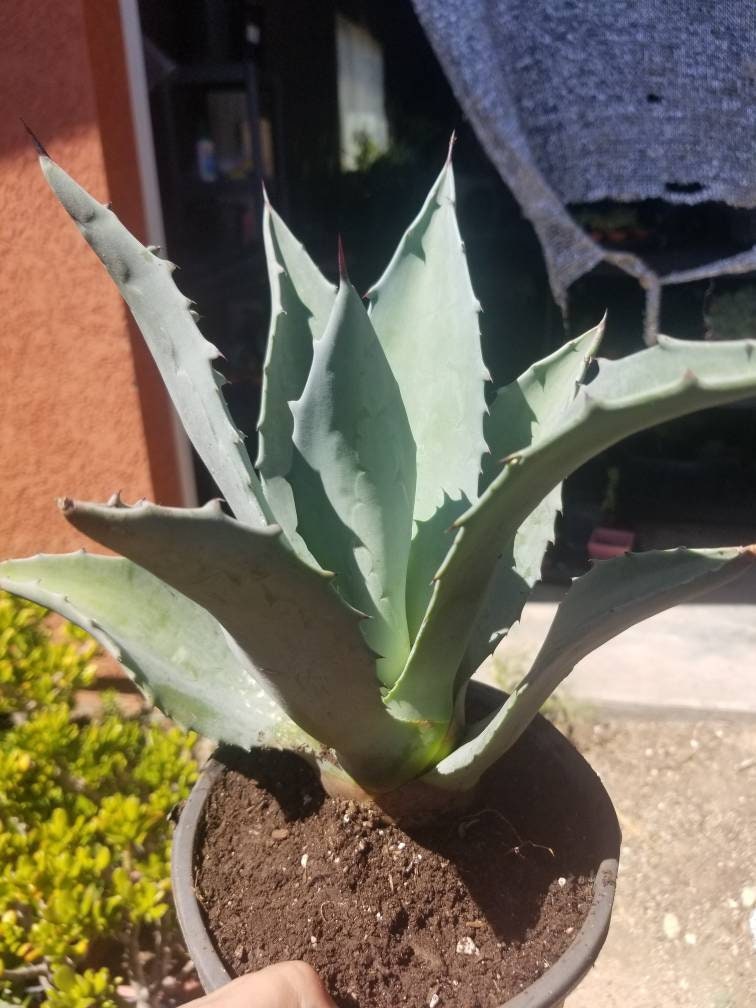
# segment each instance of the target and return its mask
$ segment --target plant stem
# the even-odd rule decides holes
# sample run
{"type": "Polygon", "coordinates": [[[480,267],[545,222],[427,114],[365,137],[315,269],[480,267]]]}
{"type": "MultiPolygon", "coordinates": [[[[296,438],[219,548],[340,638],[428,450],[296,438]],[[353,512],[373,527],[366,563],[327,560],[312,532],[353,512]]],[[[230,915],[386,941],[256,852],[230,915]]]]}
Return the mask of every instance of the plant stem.
{"type": "Polygon", "coordinates": [[[24,980],[36,977],[48,976],[48,967],[44,964],[33,964],[28,966],[6,969],[2,972],[2,978],[10,980],[24,980]]]}
{"type": "Polygon", "coordinates": [[[151,1008],[150,999],[150,993],[140,956],[139,931],[139,925],[135,923],[130,930],[128,944],[129,962],[135,994],[135,1008],[151,1008]]]}

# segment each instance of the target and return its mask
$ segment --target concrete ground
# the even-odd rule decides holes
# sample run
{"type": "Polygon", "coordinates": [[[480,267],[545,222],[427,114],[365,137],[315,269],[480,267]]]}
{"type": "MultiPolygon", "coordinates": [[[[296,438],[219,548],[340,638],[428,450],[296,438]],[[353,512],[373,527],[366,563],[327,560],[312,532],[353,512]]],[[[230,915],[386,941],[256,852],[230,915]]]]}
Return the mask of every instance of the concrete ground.
{"type": "Polygon", "coordinates": [[[642,718],[616,719],[582,735],[578,728],[578,744],[603,780],[615,803],[624,839],[610,936],[592,972],[567,1001],[568,1008],[751,1008],[756,1002],[756,719],[712,719],[700,721],[662,718],[651,721],[642,718]]]}
{"type": "MultiPolygon", "coordinates": [[[[568,1008],[749,1008],[756,1003],[756,571],[715,594],[647,620],[584,659],[565,683],[562,691],[575,740],[605,782],[615,804],[624,834],[615,909],[608,941],[593,971],[568,1001],[568,1008]]],[[[526,670],[547,630],[563,590],[543,586],[482,677],[499,685],[512,685],[526,670]]]]}

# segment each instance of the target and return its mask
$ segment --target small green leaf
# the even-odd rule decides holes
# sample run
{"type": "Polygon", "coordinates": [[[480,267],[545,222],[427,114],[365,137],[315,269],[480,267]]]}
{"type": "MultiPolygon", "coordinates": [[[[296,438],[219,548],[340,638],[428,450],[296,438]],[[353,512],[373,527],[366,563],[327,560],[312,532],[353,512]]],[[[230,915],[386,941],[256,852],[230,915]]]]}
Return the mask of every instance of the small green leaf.
{"type": "Polygon", "coordinates": [[[71,967],[65,964],[61,964],[53,970],[52,978],[54,986],[62,991],[67,993],[73,990],[77,982],[77,974],[71,967]]]}

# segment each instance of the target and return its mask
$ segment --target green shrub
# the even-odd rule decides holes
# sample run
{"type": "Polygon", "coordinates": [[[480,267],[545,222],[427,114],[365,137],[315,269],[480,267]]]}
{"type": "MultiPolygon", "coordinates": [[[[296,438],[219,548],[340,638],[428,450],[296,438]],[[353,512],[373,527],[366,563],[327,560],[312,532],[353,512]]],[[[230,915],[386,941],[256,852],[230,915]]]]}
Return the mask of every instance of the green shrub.
{"type": "Polygon", "coordinates": [[[91,685],[96,667],[92,662],[97,649],[96,645],[84,632],[70,624],[66,624],[57,635],[53,635],[48,618],[40,607],[0,592],[0,717],[5,721],[12,716],[26,715],[59,702],[69,703],[75,690],[91,685]]]}
{"type": "Polygon", "coordinates": [[[0,1002],[61,1008],[116,1008],[117,973],[132,985],[150,990],[159,982],[171,929],[168,813],[186,796],[197,773],[191,750],[195,736],[145,719],[125,719],[108,699],[98,720],[85,721],[72,717],[76,690],[91,684],[95,647],[87,637],[68,625],[53,633],[44,610],[0,593],[0,849],[3,863],[0,878],[0,1002]]]}

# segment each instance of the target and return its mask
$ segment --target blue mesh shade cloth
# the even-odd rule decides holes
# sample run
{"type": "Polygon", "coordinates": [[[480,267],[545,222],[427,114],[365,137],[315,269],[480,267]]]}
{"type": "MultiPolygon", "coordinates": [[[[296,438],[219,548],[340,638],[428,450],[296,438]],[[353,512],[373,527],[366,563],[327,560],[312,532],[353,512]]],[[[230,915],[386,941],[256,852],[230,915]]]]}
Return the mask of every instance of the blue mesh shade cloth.
{"type": "Polygon", "coordinates": [[[487,153],[539,234],[554,298],[565,310],[569,285],[605,259],[637,278],[646,291],[645,339],[652,343],[657,329],[661,286],[756,269],[756,248],[692,269],[659,277],[633,254],[607,251],[585,234],[566,209],[566,204],[603,200],[630,201],[658,198],[677,203],[723,202],[735,207],[756,208],[756,4],[751,0],[434,0],[413,0],[415,9],[461,105],[487,153]]]}

